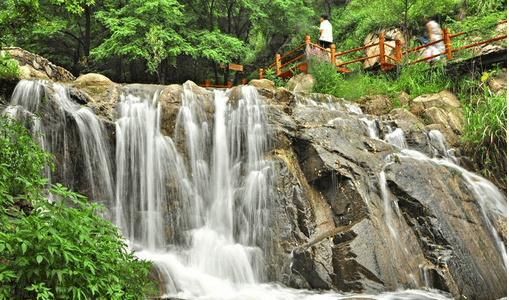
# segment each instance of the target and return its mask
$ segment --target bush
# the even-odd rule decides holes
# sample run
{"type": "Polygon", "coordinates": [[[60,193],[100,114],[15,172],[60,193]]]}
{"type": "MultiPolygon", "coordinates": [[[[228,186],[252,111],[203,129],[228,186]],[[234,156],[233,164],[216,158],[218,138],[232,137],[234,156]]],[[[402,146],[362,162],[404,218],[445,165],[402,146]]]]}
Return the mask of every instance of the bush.
{"type": "Polygon", "coordinates": [[[19,63],[15,60],[11,59],[9,52],[5,51],[5,55],[0,55],[0,80],[11,80],[18,79],[20,75],[20,70],[18,64],[19,63]]]}
{"type": "Polygon", "coordinates": [[[43,186],[48,180],[39,175],[51,156],[31,140],[29,132],[18,122],[2,116],[0,122],[0,221],[0,299],[144,299],[151,284],[147,277],[152,264],[136,259],[132,253],[127,253],[127,247],[114,224],[93,213],[105,209],[98,204],[87,202],[85,197],[70,191],[58,184],[48,191],[56,201],[50,203],[44,196],[43,186]],[[20,205],[21,201],[32,203],[34,210],[21,212],[20,205]]]}
{"type": "Polygon", "coordinates": [[[464,111],[466,122],[462,136],[462,140],[465,150],[472,154],[474,158],[481,167],[483,174],[487,177],[498,180],[503,179],[506,181],[506,172],[507,154],[506,150],[507,146],[507,97],[497,95],[489,96],[483,97],[475,103],[469,103],[464,105],[464,111]]]}

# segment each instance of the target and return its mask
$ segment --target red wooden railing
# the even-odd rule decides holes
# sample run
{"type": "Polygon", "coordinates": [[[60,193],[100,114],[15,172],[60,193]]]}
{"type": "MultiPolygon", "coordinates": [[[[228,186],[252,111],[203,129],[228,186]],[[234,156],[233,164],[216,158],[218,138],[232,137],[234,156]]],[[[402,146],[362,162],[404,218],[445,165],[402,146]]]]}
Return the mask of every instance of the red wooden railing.
{"type": "MultiPolygon", "coordinates": [[[[197,85],[202,87],[221,88],[229,88],[233,87],[232,83],[229,81],[228,80],[227,85],[213,85],[210,83],[210,79],[205,79],[205,83],[203,84],[199,84],[197,85]]],[[[241,85],[245,85],[246,84],[246,80],[244,77],[241,82],[241,85]]]]}
{"type": "MultiPolygon", "coordinates": [[[[311,47],[319,49],[329,55],[331,62],[339,72],[348,73],[352,71],[344,66],[374,58],[378,58],[380,62],[380,67],[383,72],[392,68],[397,64],[402,62],[404,57],[409,61],[409,54],[438,43],[444,42],[445,46],[445,51],[441,53],[428,57],[418,59],[407,64],[412,65],[421,62],[428,61],[432,59],[443,55],[449,60],[454,58],[453,53],[462,50],[497,41],[502,40],[507,38],[507,34],[490,39],[457,48],[452,48],[452,39],[459,36],[466,34],[466,32],[462,32],[455,34],[451,34],[450,29],[443,29],[444,36],[442,39],[404,51],[402,51],[402,44],[400,40],[395,40],[395,46],[386,43],[385,38],[383,34],[379,34],[379,42],[338,53],[337,54],[335,45],[331,45],[330,50],[322,48],[318,45],[311,43],[311,36],[306,36],[305,43],[292,50],[283,56],[276,54],[275,62],[265,69],[259,69],[259,78],[262,79],[264,74],[269,70],[275,68],[275,74],[280,77],[285,78],[292,77],[294,69],[300,69],[304,74],[307,70],[307,65],[306,61],[301,62],[297,65],[286,70],[284,68],[304,58],[305,52],[287,61],[286,60],[299,51],[304,51],[303,48],[308,45],[311,47]],[[344,62],[336,63],[341,56],[364,50],[378,45],[379,50],[377,54],[359,58],[344,62]],[[385,47],[392,48],[395,52],[395,56],[385,54],[385,47]]],[[[497,23],[502,24],[508,22],[505,20],[497,23]]]]}

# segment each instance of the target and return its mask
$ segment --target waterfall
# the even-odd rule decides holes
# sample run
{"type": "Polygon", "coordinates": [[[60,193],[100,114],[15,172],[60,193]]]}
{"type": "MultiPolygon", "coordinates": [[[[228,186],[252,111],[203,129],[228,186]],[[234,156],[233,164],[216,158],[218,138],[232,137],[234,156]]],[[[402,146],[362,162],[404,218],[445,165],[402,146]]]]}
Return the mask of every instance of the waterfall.
{"type": "MultiPolygon", "coordinates": [[[[115,151],[111,153],[104,139],[106,132],[103,122],[88,108],[80,106],[71,100],[67,86],[55,83],[22,80],[15,89],[10,106],[3,112],[20,120],[31,120],[30,127],[39,144],[58,157],[59,178],[54,178],[73,188],[77,170],[87,182],[75,185],[89,187],[89,197],[107,206],[110,218],[121,231],[138,257],[153,262],[162,281],[163,296],[188,299],[350,299],[360,296],[335,292],[317,292],[291,289],[275,283],[266,283],[264,273],[264,252],[266,245],[269,201],[273,201],[273,167],[266,159],[268,147],[265,104],[254,87],[239,87],[240,97],[231,97],[232,90],[195,93],[191,83],[184,84],[181,102],[172,137],[161,135],[162,101],[157,91],[149,95],[135,94],[127,89],[119,96],[118,119],[115,123],[115,151]],[[40,110],[45,109],[50,94],[55,107],[50,117],[37,118],[40,110]],[[71,148],[76,152],[79,157],[72,157],[71,148]]],[[[490,182],[455,165],[452,153],[446,147],[439,131],[428,132],[430,143],[443,159],[430,158],[419,152],[408,150],[402,129],[395,129],[383,137],[386,142],[399,148],[399,157],[450,167],[461,174],[471,190],[477,195],[482,213],[505,264],[505,248],[493,225],[498,215],[506,216],[507,207],[504,198],[490,182]]],[[[388,238],[393,254],[390,259],[395,268],[408,263],[409,252],[404,246],[405,233],[397,231],[406,224],[397,203],[390,200],[384,166],[377,179],[382,199],[384,223],[390,232],[388,238]]],[[[406,291],[361,296],[364,298],[385,299],[450,299],[450,296],[436,291],[406,291]]],[[[369,138],[379,139],[377,121],[361,118],[369,138]]],[[[421,275],[426,286],[433,286],[427,265],[423,265],[413,274],[421,275]]],[[[327,103],[321,103],[319,109],[340,110],[329,98],[327,103]]],[[[363,113],[357,106],[346,106],[353,116],[363,113]]],[[[346,123],[340,118],[329,121],[330,125],[346,123]]],[[[419,286],[410,273],[405,275],[412,279],[415,287],[419,286]]],[[[318,106],[314,100],[307,100],[309,105],[318,106]]]]}
{"type": "MultiPolygon", "coordinates": [[[[39,144],[49,152],[56,156],[55,165],[63,170],[63,175],[60,182],[69,187],[73,188],[75,178],[74,174],[68,172],[70,164],[77,164],[76,158],[70,157],[69,148],[76,147],[80,149],[80,154],[84,157],[81,161],[84,165],[90,191],[89,196],[97,202],[106,205],[114,198],[113,181],[112,181],[110,161],[104,139],[105,133],[104,126],[88,108],[83,108],[70,100],[68,88],[60,84],[41,81],[22,80],[15,88],[11,101],[11,106],[6,109],[6,113],[19,120],[24,120],[28,115],[34,123],[31,129],[39,144]],[[53,89],[53,98],[58,107],[49,121],[44,122],[38,117],[40,106],[47,101],[47,89],[53,89]],[[79,142],[79,146],[72,144],[70,136],[74,133],[70,131],[67,116],[70,116],[76,125],[79,142]],[[43,138],[38,135],[42,134],[43,138]]],[[[45,174],[51,179],[48,169],[45,174]]]]}

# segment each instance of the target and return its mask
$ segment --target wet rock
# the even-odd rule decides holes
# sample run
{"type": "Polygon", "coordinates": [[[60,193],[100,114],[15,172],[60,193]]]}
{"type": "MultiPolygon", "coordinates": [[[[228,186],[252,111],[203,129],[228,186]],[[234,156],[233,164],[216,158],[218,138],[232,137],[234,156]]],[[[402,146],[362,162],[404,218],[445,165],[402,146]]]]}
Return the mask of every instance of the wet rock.
{"type": "Polygon", "coordinates": [[[275,92],[275,100],[279,103],[286,104],[293,100],[294,98],[294,94],[285,88],[279,87],[275,92]]]}
{"type": "Polygon", "coordinates": [[[74,88],[70,88],[69,90],[69,94],[71,98],[79,104],[84,105],[86,105],[90,100],[89,96],[85,92],[74,88]]]}
{"type": "Polygon", "coordinates": [[[294,76],[290,79],[286,85],[286,88],[294,93],[301,93],[308,94],[312,91],[314,83],[314,78],[309,74],[308,74],[301,73],[295,76],[294,76]]]}
{"type": "Polygon", "coordinates": [[[482,214],[475,203],[470,200],[473,196],[472,192],[462,180],[460,175],[443,166],[422,165],[415,161],[404,159],[401,164],[392,164],[386,169],[388,183],[391,193],[397,197],[398,205],[406,222],[418,237],[426,258],[431,264],[440,266],[444,273],[443,278],[451,278],[450,282],[441,280],[439,288],[452,293],[455,297],[459,297],[459,290],[469,298],[496,298],[505,296],[505,286],[506,274],[502,265],[494,262],[499,260],[500,255],[488,229],[484,227],[482,214]],[[487,265],[492,266],[488,268],[480,267],[487,265]],[[483,278],[482,284],[477,278],[483,278]]]}
{"type": "Polygon", "coordinates": [[[361,103],[361,107],[365,113],[375,115],[380,115],[387,114],[392,108],[392,103],[390,99],[386,96],[384,95],[375,95],[366,100],[362,105],[361,103]]]}
{"type": "Polygon", "coordinates": [[[275,89],[275,87],[274,82],[271,81],[267,79],[254,79],[249,82],[249,85],[259,88],[261,88],[270,91],[274,91],[275,89]]]}

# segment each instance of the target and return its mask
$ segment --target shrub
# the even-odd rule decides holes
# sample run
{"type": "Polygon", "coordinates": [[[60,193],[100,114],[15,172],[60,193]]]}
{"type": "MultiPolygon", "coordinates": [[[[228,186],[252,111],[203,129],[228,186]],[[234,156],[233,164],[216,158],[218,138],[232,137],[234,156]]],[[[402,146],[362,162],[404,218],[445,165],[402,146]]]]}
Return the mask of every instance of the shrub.
{"type": "Polygon", "coordinates": [[[42,188],[48,181],[39,174],[51,156],[31,140],[29,132],[18,122],[3,115],[0,119],[0,206],[0,284],[0,299],[144,299],[151,284],[147,277],[152,264],[136,259],[132,253],[127,253],[127,247],[114,224],[93,213],[105,209],[96,203],[88,203],[85,197],[73,192],[58,184],[48,191],[56,201],[48,201],[42,188]],[[30,212],[19,209],[21,201],[32,203],[34,209],[30,212]]]}
{"type": "Polygon", "coordinates": [[[462,136],[462,140],[465,150],[473,154],[474,158],[481,167],[483,173],[486,177],[501,179],[506,174],[507,152],[506,154],[507,142],[507,99],[505,95],[499,95],[489,96],[480,98],[476,103],[468,103],[463,106],[466,122],[462,136]]]}
{"type": "Polygon", "coordinates": [[[20,74],[20,70],[18,64],[19,63],[15,60],[11,59],[9,52],[5,51],[5,55],[0,55],[0,80],[13,80],[19,78],[20,74]]]}

